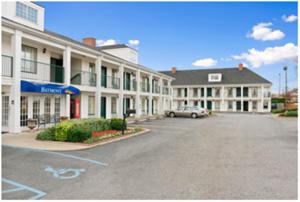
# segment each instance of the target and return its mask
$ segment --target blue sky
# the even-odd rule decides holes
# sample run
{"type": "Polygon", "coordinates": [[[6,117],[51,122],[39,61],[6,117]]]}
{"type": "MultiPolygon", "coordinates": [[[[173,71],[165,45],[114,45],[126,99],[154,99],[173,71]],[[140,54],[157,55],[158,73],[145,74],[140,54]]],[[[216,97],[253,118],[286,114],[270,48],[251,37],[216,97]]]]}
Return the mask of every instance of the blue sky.
{"type": "Polygon", "coordinates": [[[297,87],[297,66],[295,62],[298,43],[297,38],[297,2],[236,2],[232,3],[222,2],[191,2],[187,3],[179,2],[136,2],[132,3],[108,2],[39,2],[45,9],[45,28],[78,40],[88,36],[96,37],[102,43],[106,42],[129,43],[128,40],[138,40],[139,44],[134,46],[139,50],[139,60],[141,64],[156,70],[169,70],[173,65],[180,69],[202,69],[220,67],[230,67],[237,66],[240,62],[244,63],[252,70],[263,76],[273,83],[273,91],[278,93],[278,73],[282,73],[282,89],[283,87],[283,74],[282,67],[288,64],[289,87],[297,87]],[[291,22],[286,22],[287,18],[291,22]],[[248,49],[253,49],[250,53],[248,49]],[[285,14],[286,18],[282,19],[285,14]]]}

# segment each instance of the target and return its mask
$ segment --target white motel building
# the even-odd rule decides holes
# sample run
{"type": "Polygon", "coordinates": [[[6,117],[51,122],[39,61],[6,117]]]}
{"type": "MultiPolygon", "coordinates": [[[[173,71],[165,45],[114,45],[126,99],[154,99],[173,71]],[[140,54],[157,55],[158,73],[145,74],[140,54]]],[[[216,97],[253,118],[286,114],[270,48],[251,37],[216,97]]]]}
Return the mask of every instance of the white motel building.
{"type": "Polygon", "coordinates": [[[161,72],[167,75],[171,76],[175,78],[172,82],[173,100],[172,106],[174,108],[187,105],[192,106],[200,106],[216,112],[254,112],[263,113],[270,112],[271,108],[271,89],[272,83],[240,64],[238,67],[230,68],[205,69],[193,70],[182,70],[178,71],[174,66],[170,71],[161,72]]]}
{"type": "Polygon", "coordinates": [[[99,117],[106,118],[123,117],[123,113],[128,109],[137,109],[133,117],[137,119],[159,115],[163,115],[164,111],[187,105],[202,106],[213,111],[252,112],[270,112],[271,106],[271,83],[243,66],[233,68],[201,70],[177,70],[173,67],[171,71],[158,72],[138,64],[138,51],[124,44],[97,47],[95,38],[89,37],[84,39],[80,42],[59,34],[44,29],[44,8],[32,2],[24,1],[22,2],[2,2],[2,57],[1,86],[2,132],[18,133],[24,130],[28,130],[27,120],[32,118],[39,120],[46,124],[54,122],[60,118],[80,118],[99,117]]]}
{"type": "Polygon", "coordinates": [[[125,45],[120,45],[101,47],[96,47],[96,38],[86,38],[80,42],[44,29],[44,8],[32,2],[2,2],[2,70],[1,74],[2,108],[2,132],[18,133],[24,130],[28,130],[27,123],[28,118],[42,119],[46,122],[50,122],[58,117],[78,118],[99,117],[107,118],[122,117],[126,109],[136,109],[136,118],[163,114],[164,110],[171,109],[171,85],[172,77],[143,66],[138,63],[138,52],[134,49],[125,45]]]}

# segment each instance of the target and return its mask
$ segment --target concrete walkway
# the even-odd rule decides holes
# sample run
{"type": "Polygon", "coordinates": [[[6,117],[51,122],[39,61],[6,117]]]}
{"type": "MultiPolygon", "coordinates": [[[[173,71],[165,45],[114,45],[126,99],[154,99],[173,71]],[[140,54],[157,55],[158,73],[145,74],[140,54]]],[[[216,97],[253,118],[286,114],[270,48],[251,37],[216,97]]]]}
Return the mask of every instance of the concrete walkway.
{"type": "MultiPolygon", "coordinates": [[[[12,134],[8,133],[2,134],[2,145],[7,145],[11,146],[29,148],[46,150],[53,151],[71,151],[87,149],[97,146],[129,138],[138,135],[151,131],[147,129],[145,129],[141,132],[137,133],[133,135],[129,135],[100,142],[92,144],[76,143],[63,142],[53,141],[45,141],[37,140],[35,139],[39,131],[36,130],[32,132],[23,132],[19,134],[12,134]]],[[[127,123],[130,124],[141,122],[149,120],[162,119],[164,115],[154,115],[150,117],[144,116],[139,117],[141,118],[128,117],[127,119],[127,123]]]]}
{"type": "Polygon", "coordinates": [[[92,144],[76,143],[63,142],[55,141],[45,141],[37,140],[35,139],[39,131],[29,132],[25,132],[18,134],[12,134],[8,133],[6,134],[2,134],[2,145],[7,145],[17,147],[36,149],[46,150],[51,151],[72,151],[88,149],[97,146],[107,144],[113,142],[118,141],[132,137],[149,132],[151,130],[147,129],[144,129],[144,130],[135,134],[131,135],[122,136],[117,138],[110,139],[92,144]]]}

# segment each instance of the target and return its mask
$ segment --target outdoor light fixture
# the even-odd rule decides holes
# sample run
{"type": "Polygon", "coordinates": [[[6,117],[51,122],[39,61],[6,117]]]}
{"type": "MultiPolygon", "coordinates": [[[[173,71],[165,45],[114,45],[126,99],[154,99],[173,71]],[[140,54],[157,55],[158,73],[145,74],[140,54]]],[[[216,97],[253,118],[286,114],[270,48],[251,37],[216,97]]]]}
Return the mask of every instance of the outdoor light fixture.
{"type": "Polygon", "coordinates": [[[43,53],[46,53],[46,48],[43,48],[43,53]]]}

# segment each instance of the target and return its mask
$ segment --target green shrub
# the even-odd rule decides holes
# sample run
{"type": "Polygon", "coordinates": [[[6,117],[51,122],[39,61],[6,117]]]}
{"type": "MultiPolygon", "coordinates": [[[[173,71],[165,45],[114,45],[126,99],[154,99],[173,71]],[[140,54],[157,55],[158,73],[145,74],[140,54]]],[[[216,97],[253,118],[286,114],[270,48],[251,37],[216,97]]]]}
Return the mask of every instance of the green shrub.
{"type": "Polygon", "coordinates": [[[36,138],[38,140],[53,141],[55,140],[55,127],[50,127],[38,133],[38,134],[36,138]]]}
{"type": "Polygon", "coordinates": [[[297,117],[298,113],[297,111],[288,111],[284,113],[284,116],[291,117],[297,117]]]}
{"type": "Polygon", "coordinates": [[[55,140],[59,141],[78,142],[82,142],[87,139],[91,137],[93,131],[100,131],[107,130],[111,129],[110,125],[110,121],[108,120],[96,118],[90,118],[86,119],[74,119],[66,121],[64,121],[60,123],[55,126],[56,130],[55,135],[55,140]]]}
{"type": "Polygon", "coordinates": [[[72,127],[68,130],[67,139],[66,141],[69,142],[82,142],[87,139],[91,137],[91,131],[89,130],[87,130],[77,125],[73,126],[75,127],[72,127]]]}
{"type": "MultiPolygon", "coordinates": [[[[122,130],[123,126],[123,120],[120,118],[113,118],[110,123],[111,129],[116,130],[122,130]]],[[[124,129],[125,131],[127,128],[127,123],[125,120],[124,129]]]]}
{"type": "Polygon", "coordinates": [[[64,121],[60,123],[55,126],[56,130],[55,135],[55,140],[60,141],[66,141],[68,136],[68,131],[72,126],[73,125],[71,121],[64,121]]]}
{"type": "Polygon", "coordinates": [[[275,109],[271,110],[271,113],[277,114],[278,113],[282,113],[286,110],[282,109],[275,109]]]}

